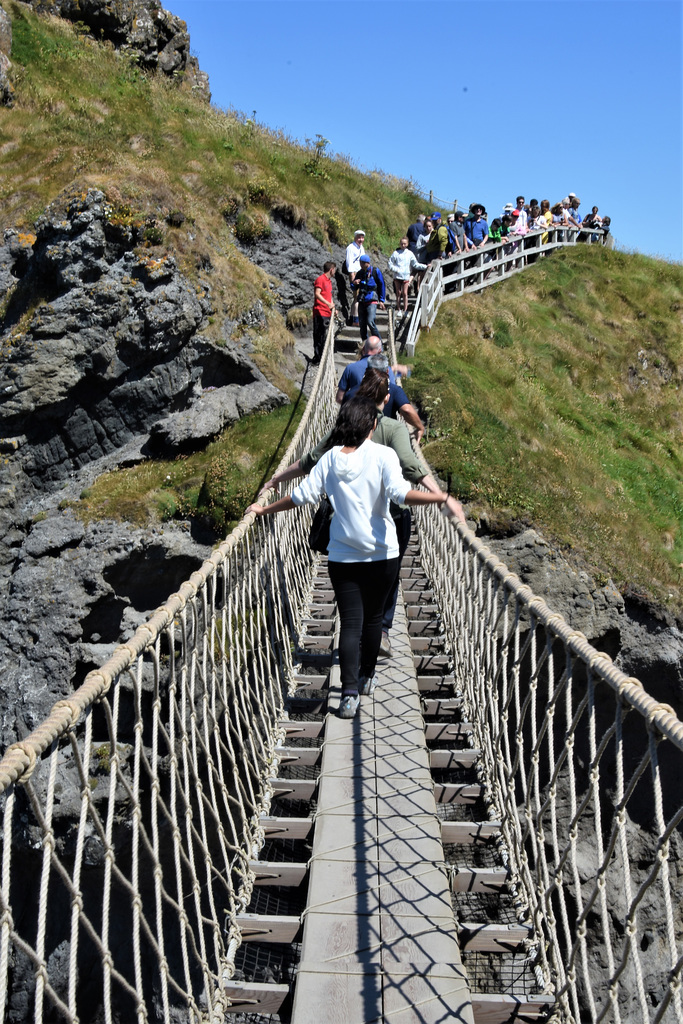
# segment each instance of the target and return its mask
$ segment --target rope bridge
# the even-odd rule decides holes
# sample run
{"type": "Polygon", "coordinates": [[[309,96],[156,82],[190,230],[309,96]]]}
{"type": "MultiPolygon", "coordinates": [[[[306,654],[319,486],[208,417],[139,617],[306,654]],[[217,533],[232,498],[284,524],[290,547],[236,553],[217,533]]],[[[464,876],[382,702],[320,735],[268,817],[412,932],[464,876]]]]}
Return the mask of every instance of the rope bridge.
{"type": "MultiPolygon", "coordinates": [[[[248,516],[179,590],[27,738],[8,749],[0,764],[3,822],[0,891],[0,1021],[219,1022],[230,1012],[230,985],[241,940],[240,916],[249,904],[279,763],[287,696],[294,690],[296,644],[303,631],[316,559],[307,545],[310,508],[261,521],[248,516]]],[[[519,919],[529,922],[534,938],[530,945],[540,991],[549,993],[557,1021],[681,1021],[681,910],[683,725],[670,708],[658,704],[536,597],[466,529],[424,509],[416,515],[425,566],[432,579],[458,689],[473,727],[490,818],[501,822],[500,849],[510,873],[519,919]],[[658,950],[656,978],[643,951],[654,942],[658,950]]],[[[336,414],[333,339],[330,333],[305,416],[281,464],[286,466],[312,447],[336,414]]]]}

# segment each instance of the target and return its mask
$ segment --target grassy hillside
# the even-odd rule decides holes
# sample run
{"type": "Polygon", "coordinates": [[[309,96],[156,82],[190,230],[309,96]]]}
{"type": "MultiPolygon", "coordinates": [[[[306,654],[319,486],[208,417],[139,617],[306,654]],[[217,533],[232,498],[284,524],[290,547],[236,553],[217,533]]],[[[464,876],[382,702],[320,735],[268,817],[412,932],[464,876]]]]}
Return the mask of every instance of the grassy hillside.
{"type": "Polygon", "coordinates": [[[559,252],[510,281],[444,305],[430,334],[420,336],[411,384],[412,394],[431,421],[425,455],[442,475],[452,474],[453,489],[501,531],[521,523],[531,523],[599,576],[611,576],[623,590],[658,601],[680,616],[683,608],[683,269],[678,265],[593,247],[580,247],[559,252]]]}
{"type": "MultiPolygon", "coordinates": [[[[206,236],[203,243],[229,252],[231,237],[225,220],[235,224],[238,233],[250,238],[265,230],[264,215],[275,209],[295,223],[304,223],[321,242],[330,239],[346,244],[361,221],[371,247],[391,248],[418,208],[409,183],[360,172],[346,161],[325,158],[326,146],[303,145],[231,111],[223,112],[195,96],[182,81],[144,75],[133,60],[79,33],[72,23],[38,16],[11,0],[4,1],[13,23],[12,61],[16,98],[15,108],[4,112],[0,128],[0,226],[28,227],[52,198],[75,179],[117,190],[123,202],[157,218],[181,210],[206,236]]],[[[186,233],[165,228],[165,241],[177,247],[186,233]]]]}

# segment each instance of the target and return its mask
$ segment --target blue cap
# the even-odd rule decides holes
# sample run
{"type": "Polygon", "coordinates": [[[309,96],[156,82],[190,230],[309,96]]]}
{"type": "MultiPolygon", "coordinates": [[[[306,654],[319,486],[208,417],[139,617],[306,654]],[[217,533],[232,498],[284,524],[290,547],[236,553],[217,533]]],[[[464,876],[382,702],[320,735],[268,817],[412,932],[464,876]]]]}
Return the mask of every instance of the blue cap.
{"type": "Polygon", "coordinates": [[[362,262],[371,263],[371,260],[369,256],[364,254],[360,257],[359,262],[364,263],[362,262]]]}
{"type": "Polygon", "coordinates": [[[432,215],[431,218],[432,220],[437,219],[441,219],[441,214],[439,211],[435,211],[432,215]]]}

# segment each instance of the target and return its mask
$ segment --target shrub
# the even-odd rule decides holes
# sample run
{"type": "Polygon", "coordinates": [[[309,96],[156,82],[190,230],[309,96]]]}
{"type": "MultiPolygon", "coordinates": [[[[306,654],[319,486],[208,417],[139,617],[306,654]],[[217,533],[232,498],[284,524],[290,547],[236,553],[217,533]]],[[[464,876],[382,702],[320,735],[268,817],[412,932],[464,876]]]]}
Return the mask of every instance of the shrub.
{"type": "Polygon", "coordinates": [[[244,198],[238,193],[228,187],[222,201],[221,208],[221,213],[224,219],[229,223],[233,223],[244,207],[244,198]]]}
{"type": "Polygon", "coordinates": [[[248,199],[253,203],[270,207],[275,198],[278,185],[277,180],[273,177],[262,177],[251,181],[247,187],[248,199]]]}
{"type": "Polygon", "coordinates": [[[312,320],[312,310],[306,307],[296,307],[287,311],[286,318],[286,324],[288,329],[293,331],[306,328],[312,320]]]}
{"type": "Polygon", "coordinates": [[[272,207],[272,213],[288,226],[295,227],[305,227],[307,218],[306,212],[304,208],[293,203],[287,202],[281,200],[274,203],[272,207]]]}
{"type": "Polygon", "coordinates": [[[235,234],[241,242],[248,244],[269,236],[271,232],[271,228],[268,216],[262,212],[254,211],[250,213],[243,211],[237,218],[235,225],[235,234]]]}

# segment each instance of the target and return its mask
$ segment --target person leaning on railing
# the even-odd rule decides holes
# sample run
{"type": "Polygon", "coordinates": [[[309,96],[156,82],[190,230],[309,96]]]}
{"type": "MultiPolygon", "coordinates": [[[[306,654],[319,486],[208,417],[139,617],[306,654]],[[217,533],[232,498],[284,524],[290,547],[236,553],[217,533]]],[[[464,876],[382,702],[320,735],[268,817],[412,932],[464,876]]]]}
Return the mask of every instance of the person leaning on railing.
{"type": "Polygon", "coordinates": [[[396,530],[389,511],[389,501],[407,505],[447,504],[448,495],[442,491],[431,493],[412,489],[401,473],[398,455],[385,446],[371,443],[378,419],[376,406],[370,399],[358,397],[342,406],[331,439],[332,446],[291,494],[266,506],[252,504],[246,512],[261,516],[292,509],[300,505],[318,503],[323,493],[327,495],[334,511],[331,521],[328,551],[328,570],[340,616],[339,658],[342,692],[339,714],[341,718],[353,718],[359,705],[359,693],[371,695],[377,682],[375,669],[380,647],[382,616],[386,597],[396,578],[399,552],[396,530]]]}
{"type": "MultiPolygon", "coordinates": [[[[432,476],[424,471],[424,467],[412,447],[409,434],[405,425],[385,414],[390,398],[389,379],[386,371],[368,367],[356,396],[372,399],[378,411],[377,427],[372,439],[374,443],[392,448],[397,454],[404,477],[414,485],[419,484],[432,493],[438,493],[440,489],[432,476]]],[[[333,431],[329,431],[312,450],[265,482],[259,493],[260,497],[272,488],[277,490],[281,484],[308,474],[331,446],[333,431]]],[[[383,610],[381,653],[391,657],[389,634],[393,624],[399,584],[398,576],[388,595],[383,610]]],[[[396,528],[399,547],[399,568],[411,534],[411,519],[409,510],[392,503],[390,510],[396,528]]],[[[445,507],[451,516],[465,524],[464,511],[459,501],[450,495],[445,507]]]]}

